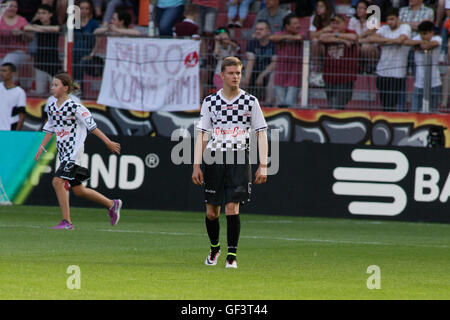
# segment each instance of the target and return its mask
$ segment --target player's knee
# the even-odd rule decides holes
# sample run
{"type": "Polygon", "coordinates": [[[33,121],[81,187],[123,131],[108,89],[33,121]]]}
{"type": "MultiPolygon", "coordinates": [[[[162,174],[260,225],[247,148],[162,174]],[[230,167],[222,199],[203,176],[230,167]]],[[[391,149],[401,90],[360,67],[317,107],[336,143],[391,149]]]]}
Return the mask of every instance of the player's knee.
{"type": "Polygon", "coordinates": [[[211,220],[215,220],[219,218],[219,210],[215,210],[209,209],[211,210],[208,210],[206,214],[208,219],[211,220]]]}
{"type": "Polygon", "coordinates": [[[225,209],[225,213],[228,215],[238,214],[239,212],[239,204],[237,203],[227,203],[225,209]]]}
{"type": "Polygon", "coordinates": [[[56,177],[54,177],[52,181],[52,185],[55,189],[60,188],[65,185],[63,184],[65,183],[63,179],[56,177]]]}
{"type": "Polygon", "coordinates": [[[84,191],[84,189],[80,184],[79,186],[73,187],[72,186],[72,190],[75,195],[75,196],[79,197],[83,197],[85,189],[84,191]]]}

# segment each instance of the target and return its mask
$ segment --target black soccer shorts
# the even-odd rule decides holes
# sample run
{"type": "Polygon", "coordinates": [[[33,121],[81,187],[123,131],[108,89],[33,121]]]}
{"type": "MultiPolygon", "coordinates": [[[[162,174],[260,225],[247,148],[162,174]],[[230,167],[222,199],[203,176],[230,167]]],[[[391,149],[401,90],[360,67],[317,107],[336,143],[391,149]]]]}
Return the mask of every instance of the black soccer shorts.
{"type": "Polygon", "coordinates": [[[69,182],[72,187],[77,186],[81,184],[86,180],[90,178],[90,174],[88,169],[77,165],[74,162],[62,161],[58,169],[55,173],[55,176],[69,181],[69,182]]]}
{"type": "Polygon", "coordinates": [[[220,206],[231,202],[236,203],[244,204],[250,201],[251,187],[251,166],[249,162],[248,152],[245,155],[245,163],[237,163],[236,158],[234,164],[230,164],[225,162],[221,163],[205,164],[204,168],[205,194],[205,203],[220,206]]]}

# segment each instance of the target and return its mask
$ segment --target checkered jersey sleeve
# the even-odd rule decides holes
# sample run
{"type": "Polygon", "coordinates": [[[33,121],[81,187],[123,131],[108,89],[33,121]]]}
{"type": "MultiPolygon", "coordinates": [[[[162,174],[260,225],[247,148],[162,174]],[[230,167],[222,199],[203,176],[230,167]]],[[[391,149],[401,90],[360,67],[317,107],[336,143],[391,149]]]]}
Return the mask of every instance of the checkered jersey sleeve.
{"type": "Polygon", "coordinates": [[[48,118],[48,119],[42,130],[47,133],[54,134],[55,132],[55,126],[53,118],[49,113],[48,118]]]}
{"type": "Polygon", "coordinates": [[[200,119],[197,125],[197,129],[204,132],[211,132],[213,128],[212,127],[212,122],[210,114],[210,106],[211,104],[207,97],[203,102],[200,114],[200,119]]]}
{"type": "Polygon", "coordinates": [[[77,120],[85,125],[88,131],[91,132],[97,128],[97,126],[90,111],[84,106],[80,104],[79,103],[75,113],[77,120]]]}
{"type": "Polygon", "coordinates": [[[251,129],[257,132],[260,131],[267,130],[268,127],[259,103],[258,99],[255,98],[255,100],[251,110],[251,129]]]}

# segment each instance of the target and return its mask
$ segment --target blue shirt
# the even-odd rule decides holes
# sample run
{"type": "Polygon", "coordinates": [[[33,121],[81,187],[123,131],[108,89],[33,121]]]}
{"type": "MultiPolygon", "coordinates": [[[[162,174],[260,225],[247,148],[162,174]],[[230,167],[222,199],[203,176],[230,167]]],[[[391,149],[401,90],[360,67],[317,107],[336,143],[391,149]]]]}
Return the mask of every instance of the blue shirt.
{"type": "Polygon", "coordinates": [[[184,4],[183,0],[158,0],[157,3],[157,7],[162,8],[175,7],[180,6],[184,4]]]}
{"type": "Polygon", "coordinates": [[[94,30],[99,27],[99,22],[94,19],[90,19],[86,25],[80,29],[74,29],[74,60],[77,61],[83,57],[90,54],[95,44],[95,37],[93,34],[94,30]]]}

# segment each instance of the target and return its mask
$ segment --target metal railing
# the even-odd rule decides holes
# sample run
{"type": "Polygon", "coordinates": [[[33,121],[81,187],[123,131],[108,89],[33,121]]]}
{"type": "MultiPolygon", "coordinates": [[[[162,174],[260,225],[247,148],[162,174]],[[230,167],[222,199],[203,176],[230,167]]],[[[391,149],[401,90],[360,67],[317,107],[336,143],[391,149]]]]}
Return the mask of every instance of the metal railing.
{"type": "MultiPolygon", "coordinates": [[[[367,58],[362,55],[361,46],[356,44],[350,53],[348,48],[340,46],[319,46],[320,55],[313,55],[310,41],[274,44],[275,58],[271,55],[256,55],[251,74],[247,74],[252,55],[247,55],[251,39],[232,39],[238,46],[233,54],[244,62],[242,88],[257,96],[263,107],[320,108],[343,110],[397,111],[406,112],[447,112],[450,71],[445,54],[441,54],[441,58],[438,63],[430,51],[424,55],[427,60],[420,66],[415,66],[413,55],[393,63],[390,72],[394,77],[381,77],[377,74],[383,73],[379,58],[367,58]],[[415,88],[415,69],[422,66],[423,88],[415,88]],[[441,86],[435,86],[436,69],[439,75],[441,86]],[[406,65],[406,76],[397,78],[402,72],[406,65]],[[272,70],[266,69],[272,63],[272,70]]],[[[35,33],[30,37],[13,35],[9,32],[0,33],[0,63],[11,62],[18,67],[18,80],[29,96],[46,98],[49,94],[52,74],[62,70],[65,57],[65,35],[61,33],[35,33]]],[[[73,78],[82,86],[82,98],[88,100],[96,100],[101,86],[107,40],[105,36],[83,35],[82,40],[75,38],[73,53],[73,78]]],[[[217,65],[221,57],[214,53],[216,42],[211,38],[202,38],[200,56],[200,82],[201,98],[221,88],[221,80],[217,70],[217,65]]]]}

